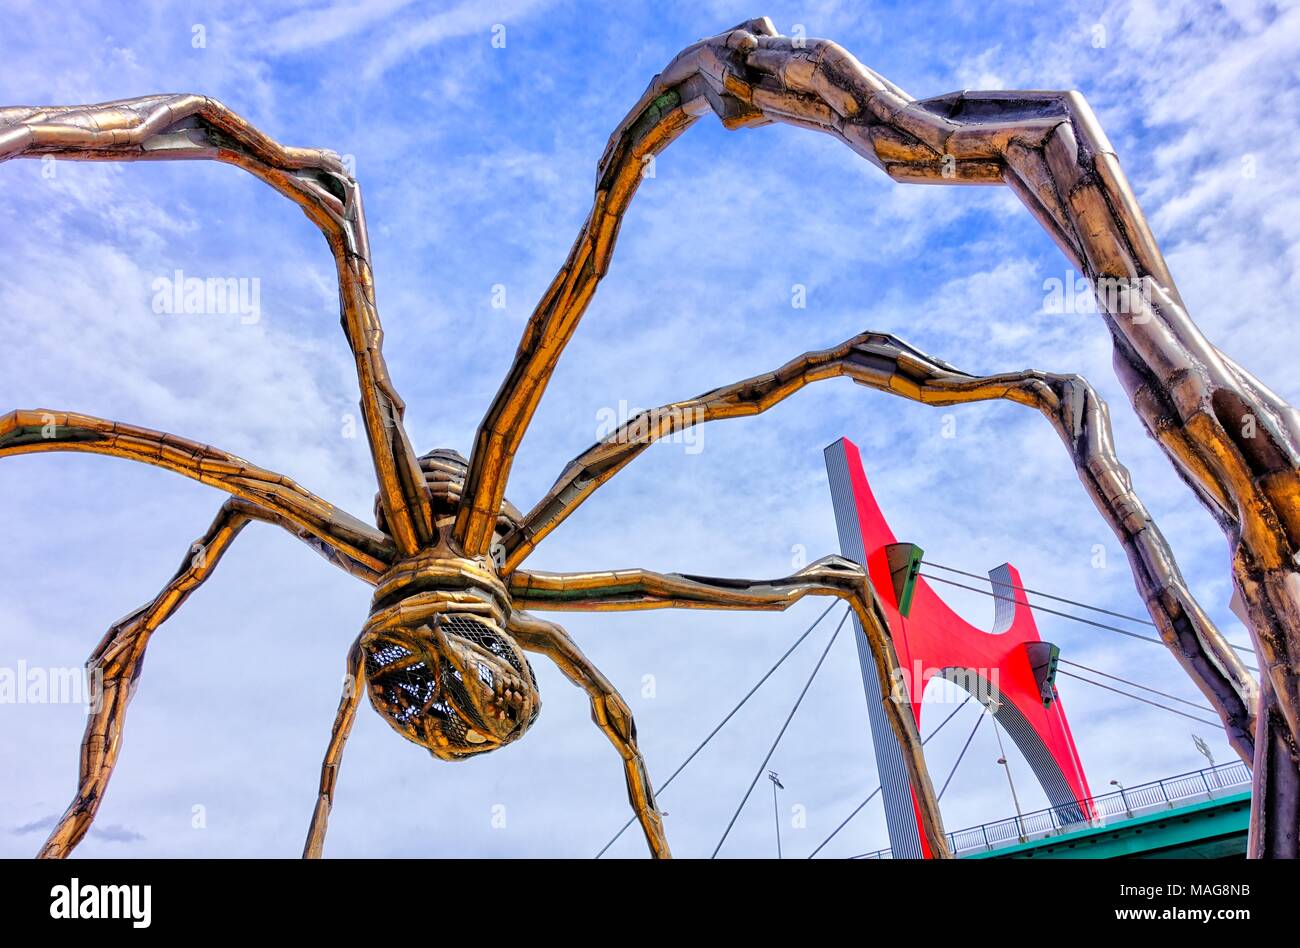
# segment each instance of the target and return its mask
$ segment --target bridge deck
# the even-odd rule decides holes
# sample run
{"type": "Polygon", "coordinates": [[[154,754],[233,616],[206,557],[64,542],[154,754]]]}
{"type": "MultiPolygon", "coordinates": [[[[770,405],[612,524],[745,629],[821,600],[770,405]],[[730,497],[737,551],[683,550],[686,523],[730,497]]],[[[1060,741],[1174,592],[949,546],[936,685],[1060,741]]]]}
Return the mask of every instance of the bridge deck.
{"type": "MultiPolygon", "coordinates": [[[[1189,858],[1225,858],[1244,855],[1250,805],[1250,773],[1243,763],[1235,761],[1090,798],[1095,817],[1088,821],[1080,804],[1045,809],[948,833],[950,850],[960,858],[1161,858],[1168,855],[1189,858]]],[[[893,858],[890,849],[884,849],[854,858],[893,858]]]]}
{"type": "Polygon", "coordinates": [[[1245,792],[1185,805],[1120,821],[983,852],[970,853],[964,858],[987,859],[1032,858],[1075,858],[1098,859],[1134,858],[1205,858],[1209,859],[1245,857],[1251,793],[1245,792]]]}

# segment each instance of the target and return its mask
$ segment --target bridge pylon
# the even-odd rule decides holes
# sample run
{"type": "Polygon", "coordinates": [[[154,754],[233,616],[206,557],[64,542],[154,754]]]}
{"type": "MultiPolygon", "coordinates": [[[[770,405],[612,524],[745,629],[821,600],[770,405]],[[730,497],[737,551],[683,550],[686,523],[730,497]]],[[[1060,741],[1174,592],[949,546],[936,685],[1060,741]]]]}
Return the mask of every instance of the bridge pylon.
{"type": "MultiPolygon", "coordinates": [[[[894,694],[906,696],[919,727],[925,686],[936,676],[954,682],[978,700],[1011,737],[1026,758],[1063,823],[1086,822],[1095,816],[1092,797],[1066,716],[1054,684],[1058,649],[1041,639],[1017,569],[1006,563],[989,572],[996,604],[992,629],[977,629],[954,612],[919,573],[922,553],[914,544],[900,543],[890,528],[868,483],[857,446],[843,437],[824,449],[842,554],[866,567],[886,615],[902,673],[892,684],[894,694]]],[[[925,858],[930,856],[919,829],[918,812],[897,740],[885,717],[878,673],[863,633],[855,618],[856,638],[892,855],[896,858],[925,858]]]]}

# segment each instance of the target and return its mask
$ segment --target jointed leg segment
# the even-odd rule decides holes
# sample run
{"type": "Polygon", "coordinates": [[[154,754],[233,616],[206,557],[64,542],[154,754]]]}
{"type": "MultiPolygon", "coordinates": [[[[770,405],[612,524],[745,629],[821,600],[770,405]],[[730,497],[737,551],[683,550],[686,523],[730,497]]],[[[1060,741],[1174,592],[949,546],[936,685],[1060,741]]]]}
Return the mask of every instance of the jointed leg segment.
{"type": "Polygon", "coordinates": [[[813,382],[842,376],[875,390],[936,407],[1000,399],[1035,408],[1049,420],[1067,448],[1081,482],[1127,552],[1138,589],[1167,645],[1222,716],[1231,745],[1249,762],[1253,754],[1256,687],[1246,668],[1196,601],[1181,574],[1168,543],[1133,488],[1129,474],[1115,453],[1107,406],[1083,377],[1024,371],[981,377],[969,375],[885,333],[863,333],[833,348],[806,353],[774,371],[639,414],[571,461],[547,495],[525,516],[519,528],[504,539],[506,572],[515,569],[536,545],[602,485],[656,441],[698,423],[762,413],[813,382]]]}
{"type": "Polygon", "coordinates": [[[900,702],[892,699],[899,664],[885,620],[863,567],[837,556],[824,558],[789,577],[767,581],[723,579],[629,570],[583,573],[537,573],[518,571],[511,578],[511,594],[518,608],[554,611],[619,611],[665,608],[689,608],[781,611],[808,595],[833,596],[846,600],[855,611],[876,661],[886,714],[899,741],[918,806],[922,831],[932,854],[949,855],[938,806],[922,753],[919,734],[905,696],[900,702]]]}
{"type": "Polygon", "coordinates": [[[304,858],[321,858],[329,816],[332,806],[335,788],[345,746],[355,719],[356,712],[364,689],[364,658],[359,636],[349,650],[342,695],[322,767],[318,799],[313,813],[303,854],[304,858]]]}
{"type": "Polygon", "coordinates": [[[75,797],[38,854],[43,858],[65,858],[90,829],[119,757],[127,709],[141,673],[145,652],[152,635],[212,573],[241,530],[253,519],[291,528],[280,516],[241,499],[233,497],[224,504],[208,530],[191,547],[175,576],[151,602],[113,624],[89,659],[87,666],[91,679],[93,704],[81,747],[79,785],[75,797]]]}
{"type": "Polygon", "coordinates": [[[629,801],[641,825],[653,858],[667,858],[671,855],[647,770],[636,742],[636,729],[630,709],[614,687],[586,657],[561,626],[517,610],[511,615],[510,632],[524,648],[547,655],[573,683],[584,689],[590,697],[593,720],[607,736],[623,758],[629,801]]]}
{"type": "Polygon", "coordinates": [[[394,555],[393,542],[381,532],[306,490],[286,476],[259,467],[229,453],[178,436],[86,415],[40,409],[12,411],[0,417],[0,458],[29,453],[71,451],[110,455],[165,468],[249,501],[249,509],[257,509],[310,536],[337,553],[336,562],[368,581],[387,569],[394,555]]]}
{"type": "Polygon", "coordinates": [[[282,146],[218,102],[199,94],[148,96],[96,105],[0,108],[0,162],[13,158],[51,156],[61,159],[117,161],[199,159],[225,162],[245,169],[297,204],[326,237],[336,264],[340,294],[341,321],[356,363],[363,417],[387,523],[399,550],[408,555],[433,536],[429,500],[415,455],[402,424],[404,405],[393,387],[382,352],[383,334],[375,301],[366,224],[358,186],[334,152],[282,146]]]}

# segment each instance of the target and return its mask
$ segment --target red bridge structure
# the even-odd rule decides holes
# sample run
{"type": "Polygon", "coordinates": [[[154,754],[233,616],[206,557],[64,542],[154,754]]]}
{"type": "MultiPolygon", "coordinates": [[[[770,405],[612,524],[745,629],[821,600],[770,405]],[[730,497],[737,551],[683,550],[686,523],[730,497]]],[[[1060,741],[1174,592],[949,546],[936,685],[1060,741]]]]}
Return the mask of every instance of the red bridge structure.
{"type": "MultiPolygon", "coordinates": [[[[842,554],[866,567],[885,612],[903,675],[893,685],[895,694],[905,694],[919,726],[924,692],[929,680],[938,676],[959,685],[985,706],[1022,752],[1063,823],[1085,822],[1095,817],[1091,792],[1054,682],[1059,649],[1041,640],[1018,571],[1008,563],[989,571],[995,602],[994,628],[983,632],[957,615],[919,574],[922,551],[913,544],[897,542],[869,486],[857,446],[843,438],[824,449],[842,554]]],[[[860,626],[856,635],[892,854],[894,858],[928,858],[930,854],[920,833],[916,805],[897,741],[884,715],[878,675],[860,626]]]]}

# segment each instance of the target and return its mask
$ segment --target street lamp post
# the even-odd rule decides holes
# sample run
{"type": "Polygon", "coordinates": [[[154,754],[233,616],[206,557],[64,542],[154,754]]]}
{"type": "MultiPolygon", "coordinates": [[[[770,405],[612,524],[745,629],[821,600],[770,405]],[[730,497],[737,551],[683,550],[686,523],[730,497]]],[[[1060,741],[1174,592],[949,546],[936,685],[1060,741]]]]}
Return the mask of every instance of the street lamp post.
{"type": "MultiPolygon", "coordinates": [[[[1197,735],[1193,734],[1192,737],[1195,747],[1206,759],[1209,765],[1208,769],[1213,772],[1216,778],[1215,785],[1221,788],[1219,777],[1215,769],[1215,761],[1212,752],[1207,744],[1202,738],[1197,735]]],[[[1208,780],[1206,783],[1208,790],[1208,780]]]]}
{"type": "Polygon", "coordinates": [[[773,785],[774,817],[775,824],[778,855],[778,859],[782,858],[779,808],[777,794],[778,789],[785,789],[779,780],[779,775],[774,771],[769,771],[768,776],[773,785]]]}
{"type": "Polygon", "coordinates": [[[1111,779],[1110,785],[1118,787],[1127,817],[1132,818],[1133,814],[1126,797],[1125,788],[1122,783],[1115,779],[1111,779]]]}
{"type": "Polygon", "coordinates": [[[996,763],[1004,767],[1008,781],[1016,814],[1017,835],[1020,842],[1026,842],[1026,837],[1021,812],[1010,769],[1001,740],[999,728],[995,717],[994,722],[995,735],[997,739],[1000,755],[996,763]]]}

